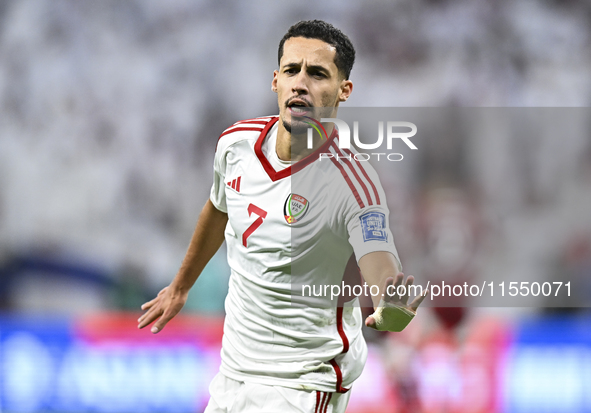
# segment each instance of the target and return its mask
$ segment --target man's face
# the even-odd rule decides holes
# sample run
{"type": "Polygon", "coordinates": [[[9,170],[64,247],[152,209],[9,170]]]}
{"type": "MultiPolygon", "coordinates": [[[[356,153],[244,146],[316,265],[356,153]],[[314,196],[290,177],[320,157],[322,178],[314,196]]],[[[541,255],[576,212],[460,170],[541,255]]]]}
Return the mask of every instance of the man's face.
{"type": "Polygon", "coordinates": [[[352,90],[352,82],[345,80],[338,70],[334,61],[336,49],[332,46],[320,40],[300,37],[289,38],[285,43],[279,69],[275,71],[272,83],[272,88],[278,95],[278,102],[281,121],[286,130],[291,132],[294,125],[307,125],[298,121],[304,116],[315,117],[318,121],[320,117],[330,117],[337,114],[329,113],[319,113],[311,108],[333,108],[347,99],[352,90]]]}

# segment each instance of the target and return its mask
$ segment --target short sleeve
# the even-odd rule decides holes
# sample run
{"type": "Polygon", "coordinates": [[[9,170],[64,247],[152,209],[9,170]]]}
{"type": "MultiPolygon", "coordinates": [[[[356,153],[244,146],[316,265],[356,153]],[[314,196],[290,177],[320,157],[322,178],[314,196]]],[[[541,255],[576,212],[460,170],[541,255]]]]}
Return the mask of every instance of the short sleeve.
{"type": "Polygon", "coordinates": [[[402,268],[392,233],[389,227],[389,214],[387,206],[377,206],[360,209],[350,217],[348,224],[349,242],[353,249],[356,257],[357,262],[365,255],[372,252],[382,251],[392,253],[395,257],[401,270],[402,268]]]}
{"type": "Polygon", "coordinates": [[[210,200],[217,209],[223,212],[227,212],[227,209],[225,191],[226,159],[226,153],[225,146],[218,144],[215,155],[214,161],[213,182],[210,193],[210,200]]]}
{"type": "Polygon", "coordinates": [[[393,253],[401,269],[400,261],[392,233],[389,226],[389,210],[387,205],[386,196],[377,173],[369,163],[362,164],[356,163],[359,172],[355,175],[351,176],[342,192],[344,197],[342,201],[344,205],[345,222],[348,234],[348,241],[354,251],[357,262],[368,253],[381,251],[393,253]]]}

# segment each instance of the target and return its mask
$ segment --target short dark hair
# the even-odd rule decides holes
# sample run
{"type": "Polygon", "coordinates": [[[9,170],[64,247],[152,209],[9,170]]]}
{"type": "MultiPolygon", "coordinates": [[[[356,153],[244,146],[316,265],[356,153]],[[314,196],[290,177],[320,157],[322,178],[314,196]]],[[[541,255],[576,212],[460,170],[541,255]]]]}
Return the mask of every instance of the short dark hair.
{"type": "Polygon", "coordinates": [[[278,53],[278,59],[279,65],[283,54],[284,44],[286,40],[295,37],[301,37],[313,39],[319,39],[336,48],[335,60],[335,64],[345,79],[349,79],[350,74],[355,60],[355,50],[351,41],[345,34],[331,24],[321,20],[310,20],[308,21],[301,21],[291,26],[281,40],[279,44],[278,53]]]}

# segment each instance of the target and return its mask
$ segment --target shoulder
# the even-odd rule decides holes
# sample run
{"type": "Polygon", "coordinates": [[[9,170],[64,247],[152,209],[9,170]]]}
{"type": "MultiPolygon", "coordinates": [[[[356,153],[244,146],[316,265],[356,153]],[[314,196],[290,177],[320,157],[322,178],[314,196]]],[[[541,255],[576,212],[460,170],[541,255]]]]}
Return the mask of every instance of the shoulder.
{"type": "Polygon", "coordinates": [[[330,163],[334,167],[333,174],[341,176],[335,180],[340,182],[344,195],[354,200],[359,209],[363,209],[370,206],[383,204],[384,198],[383,192],[379,178],[375,170],[369,161],[368,156],[357,152],[355,148],[347,149],[338,148],[338,140],[329,148],[330,158],[330,163]]]}
{"type": "Polygon", "coordinates": [[[227,148],[238,142],[246,140],[257,140],[263,131],[267,131],[277,120],[278,116],[275,115],[271,116],[266,116],[238,121],[223,131],[218,140],[216,148],[216,151],[223,148],[227,148]]]}

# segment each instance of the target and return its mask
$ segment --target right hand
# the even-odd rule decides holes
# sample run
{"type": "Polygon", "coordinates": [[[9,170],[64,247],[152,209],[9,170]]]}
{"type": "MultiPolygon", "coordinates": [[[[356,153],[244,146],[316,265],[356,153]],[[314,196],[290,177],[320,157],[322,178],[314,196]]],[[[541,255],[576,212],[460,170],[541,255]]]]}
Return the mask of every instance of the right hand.
{"type": "Polygon", "coordinates": [[[375,311],[372,315],[368,316],[365,322],[366,326],[381,331],[385,331],[400,332],[409,324],[416,314],[418,307],[428,294],[426,289],[423,294],[416,297],[409,304],[410,294],[410,287],[414,282],[414,278],[411,274],[404,282],[404,273],[399,273],[395,278],[391,277],[387,278],[383,289],[384,295],[375,311]],[[404,285],[405,295],[397,295],[398,287],[404,285]]]}
{"type": "Polygon", "coordinates": [[[150,301],[145,303],[140,308],[147,311],[138,319],[138,328],[142,329],[156,320],[158,321],[151,327],[151,332],[155,334],[162,330],[167,323],[180,312],[187,299],[188,293],[182,293],[169,286],[164,288],[158,293],[157,297],[150,301]]]}

